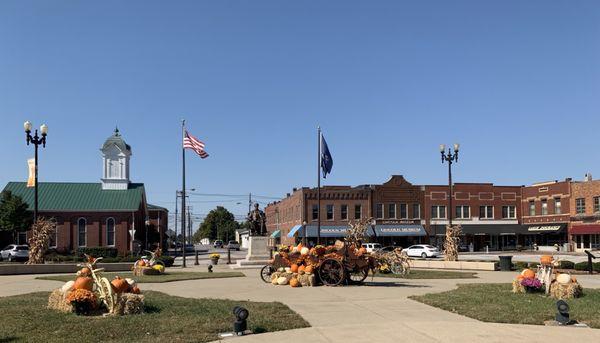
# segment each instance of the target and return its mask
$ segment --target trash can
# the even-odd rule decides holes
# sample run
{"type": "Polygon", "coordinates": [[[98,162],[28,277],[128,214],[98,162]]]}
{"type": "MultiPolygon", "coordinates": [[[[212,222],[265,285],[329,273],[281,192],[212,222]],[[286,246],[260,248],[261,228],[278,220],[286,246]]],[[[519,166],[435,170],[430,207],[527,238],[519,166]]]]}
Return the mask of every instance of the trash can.
{"type": "Polygon", "coordinates": [[[512,267],[512,257],[514,256],[499,256],[499,266],[501,271],[511,271],[512,267]]]}

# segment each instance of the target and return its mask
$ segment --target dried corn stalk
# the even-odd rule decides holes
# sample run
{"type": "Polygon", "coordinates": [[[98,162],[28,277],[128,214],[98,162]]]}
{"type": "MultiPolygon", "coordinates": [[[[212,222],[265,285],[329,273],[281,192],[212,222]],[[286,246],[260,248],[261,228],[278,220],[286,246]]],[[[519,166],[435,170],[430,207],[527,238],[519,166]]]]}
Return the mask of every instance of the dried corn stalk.
{"type": "Polygon", "coordinates": [[[458,261],[458,247],[462,230],[460,225],[455,225],[451,226],[447,225],[446,228],[446,234],[444,246],[445,256],[445,261],[458,261]]]}
{"type": "Polygon", "coordinates": [[[32,236],[28,241],[30,246],[29,253],[29,258],[26,264],[44,264],[44,257],[49,245],[51,235],[54,234],[56,227],[56,222],[52,219],[39,218],[32,226],[32,236]]]}
{"type": "Polygon", "coordinates": [[[346,236],[345,236],[344,240],[349,246],[353,244],[356,248],[360,248],[361,244],[365,241],[365,237],[367,236],[367,231],[369,228],[373,218],[362,218],[362,219],[350,221],[349,224],[349,228],[346,232],[346,236]]]}
{"type": "Polygon", "coordinates": [[[406,253],[401,248],[397,248],[392,251],[382,252],[378,251],[371,253],[371,255],[377,263],[375,269],[379,269],[379,266],[386,265],[389,267],[392,273],[404,276],[408,275],[410,272],[410,259],[406,253]]]}

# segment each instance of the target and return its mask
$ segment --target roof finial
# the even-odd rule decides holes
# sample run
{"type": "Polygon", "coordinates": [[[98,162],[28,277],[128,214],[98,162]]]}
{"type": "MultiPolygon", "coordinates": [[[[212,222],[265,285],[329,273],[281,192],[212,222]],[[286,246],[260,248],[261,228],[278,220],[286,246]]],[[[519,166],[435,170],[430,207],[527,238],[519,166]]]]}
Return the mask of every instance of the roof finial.
{"type": "Polygon", "coordinates": [[[115,126],[114,134],[115,136],[119,136],[120,134],[119,135],[119,130],[117,126],[115,126]]]}

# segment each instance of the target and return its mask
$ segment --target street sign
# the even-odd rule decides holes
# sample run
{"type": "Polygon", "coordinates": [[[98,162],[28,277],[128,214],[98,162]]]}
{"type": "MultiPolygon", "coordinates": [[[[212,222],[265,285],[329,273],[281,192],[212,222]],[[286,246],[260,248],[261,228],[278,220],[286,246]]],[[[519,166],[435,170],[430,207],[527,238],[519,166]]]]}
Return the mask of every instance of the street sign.
{"type": "Polygon", "coordinates": [[[130,229],[129,232],[132,237],[134,237],[136,230],[134,229],[130,229]]]}

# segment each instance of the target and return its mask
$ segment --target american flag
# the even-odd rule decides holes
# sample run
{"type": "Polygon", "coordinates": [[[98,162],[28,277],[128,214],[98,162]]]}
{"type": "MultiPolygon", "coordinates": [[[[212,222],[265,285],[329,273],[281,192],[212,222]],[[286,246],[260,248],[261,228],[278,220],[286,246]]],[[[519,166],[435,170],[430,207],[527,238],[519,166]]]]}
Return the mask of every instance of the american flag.
{"type": "Polygon", "coordinates": [[[206,158],[210,155],[204,150],[205,144],[199,140],[195,137],[189,134],[186,129],[185,133],[185,137],[183,139],[183,147],[185,148],[194,150],[202,159],[206,158]]]}

